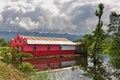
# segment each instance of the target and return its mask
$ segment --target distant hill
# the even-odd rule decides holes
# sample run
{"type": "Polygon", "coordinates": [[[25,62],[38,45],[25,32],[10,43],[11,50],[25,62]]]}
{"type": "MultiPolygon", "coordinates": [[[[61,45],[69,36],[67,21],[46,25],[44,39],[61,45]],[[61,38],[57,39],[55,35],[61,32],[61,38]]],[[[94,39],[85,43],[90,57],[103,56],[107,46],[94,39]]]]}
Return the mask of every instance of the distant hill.
{"type": "Polygon", "coordinates": [[[73,41],[77,39],[79,39],[83,36],[81,35],[70,34],[64,33],[64,34],[50,33],[46,33],[32,32],[0,32],[0,38],[4,38],[5,40],[9,40],[15,37],[17,33],[22,34],[20,35],[31,36],[36,36],[49,37],[63,37],[73,41]]]}

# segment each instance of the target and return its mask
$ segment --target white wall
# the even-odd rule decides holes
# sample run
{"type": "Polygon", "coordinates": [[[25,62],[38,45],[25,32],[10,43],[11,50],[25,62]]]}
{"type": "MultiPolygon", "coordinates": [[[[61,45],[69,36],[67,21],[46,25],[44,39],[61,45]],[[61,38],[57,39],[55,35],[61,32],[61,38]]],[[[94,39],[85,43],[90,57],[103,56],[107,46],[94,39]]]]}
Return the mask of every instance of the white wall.
{"type": "Polygon", "coordinates": [[[62,47],[61,45],[61,50],[75,50],[75,46],[74,45],[72,46],[68,45],[67,47],[67,45],[63,45],[62,47]]]}
{"type": "Polygon", "coordinates": [[[64,61],[66,62],[61,62],[61,65],[62,67],[75,65],[75,61],[64,61]]]}

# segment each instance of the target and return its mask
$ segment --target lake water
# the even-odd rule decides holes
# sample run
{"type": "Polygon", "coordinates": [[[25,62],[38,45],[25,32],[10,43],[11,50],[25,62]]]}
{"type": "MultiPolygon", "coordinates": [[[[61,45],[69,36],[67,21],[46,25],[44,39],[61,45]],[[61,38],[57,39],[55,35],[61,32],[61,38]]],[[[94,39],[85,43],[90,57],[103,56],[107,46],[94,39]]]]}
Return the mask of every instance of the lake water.
{"type": "MultiPolygon", "coordinates": [[[[100,55],[99,58],[94,60],[93,58],[82,57],[78,56],[80,57],[67,57],[55,58],[51,58],[41,59],[33,61],[33,60],[31,61],[37,63],[37,67],[42,68],[44,68],[41,70],[46,70],[44,69],[48,67],[51,68],[48,72],[44,71],[47,73],[47,79],[43,79],[46,80],[120,80],[120,64],[119,64],[120,62],[119,57],[117,60],[115,57],[111,59],[106,55],[100,55]],[[93,62],[96,61],[96,63],[93,62]],[[57,66],[55,67],[52,66],[57,66]]],[[[33,80],[39,80],[40,78],[39,79],[40,75],[38,74],[42,72],[40,71],[38,71],[36,75],[35,75],[33,80]]]]}
{"type": "Polygon", "coordinates": [[[57,71],[52,71],[54,72],[49,73],[49,76],[50,80],[90,80],[92,79],[83,75],[84,71],[78,68],[76,68],[73,70],[72,71],[72,67],[67,67],[69,68],[64,68],[57,71]]]}

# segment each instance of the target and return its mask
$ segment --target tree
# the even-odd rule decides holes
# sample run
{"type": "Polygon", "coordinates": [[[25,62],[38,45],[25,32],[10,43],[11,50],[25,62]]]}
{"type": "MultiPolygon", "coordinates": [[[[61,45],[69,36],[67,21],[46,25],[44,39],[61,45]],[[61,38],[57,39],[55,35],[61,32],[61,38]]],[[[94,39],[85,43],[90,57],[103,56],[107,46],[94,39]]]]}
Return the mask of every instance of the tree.
{"type": "Polygon", "coordinates": [[[20,58],[19,59],[20,64],[22,64],[22,60],[24,56],[24,58],[32,57],[33,55],[29,53],[25,53],[21,52],[17,54],[15,54],[16,58],[20,58]]]}
{"type": "Polygon", "coordinates": [[[93,40],[93,35],[91,34],[87,34],[83,36],[82,39],[82,44],[86,46],[87,47],[88,47],[92,44],[93,40]]]}
{"type": "Polygon", "coordinates": [[[115,12],[111,12],[109,19],[110,17],[110,24],[107,26],[109,27],[108,32],[112,32],[113,39],[114,38],[120,38],[120,14],[118,14],[115,12]]]}
{"type": "Polygon", "coordinates": [[[1,59],[4,63],[9,64],[11,63],[11,55],[10,51],[11,51],[10,47],[0,47],[0,56],[4,58],[1,59]]]}
{"type": "Polygon", "coordinates": [[[22,64],[23,57],[24,58],[32,57],[33,55],[29,53],[27,53],[21,52],[17,53],[18,49],[16,48],[11,48],[11,53],[10,51],[11,55],[12,60],[11,58],[12,61],[12,65],[13,64],[17,67],[20,65],[18,64],[22,64]]]}
{"type": "Polygon", "coordinates": [[[23,58],[32,57],[32,54],[28,53],[22,53],[24,52],[17,53],[17,48],[4,47],[0,47],[0,56],[4,57],[2,59],[3,62],[7,64],[11,64],[11,62],[14,66],[18,67],[21,63],[22,65],[22,60],[23,58]]]}
{"type": "Polygon", "coordinates": [[[2,38],[0,38],[0,45],[1,47],[5,46],[9,46],[9,41],[6,40],[2,38]]]}
{"type": "Polygon", "coordinates": [[[100,79],[101,80],[102,78],[103,77],[99,78],[101,77],[95,75],[99,74],[97,73],[98,69],[98,66],[100,70],[98,59],[98,58],[97,54],[100,53],[101,53],[101,45],[105,37],[105,33],[103,29],[102,30],[103,22],[101,19],[103,12],[104,6],[101,2],[98,6],[98,10],[96,10],[95,14],[98,18],[98,24],[96,26],[95,31],[93,31],[94,42],[93,43],[91,46],[92,46],[93,54],[93,59],[94,57],[93,62],[93,69],[92,67],[93,71],[93,75],[94,73],[93,78],[95,80],[99,80],[100,79]]]}
{"type": "Polygon", "coordinates": [[[118,14],[115,12],[111,12],[109,19],[110,17],[110,24],[107,26],[109,27],[108,31],[111,36],[112,40],[109,50],[110,60],[111,58],[111,64],[113,65],[111,65],[114,70],[113,71],[113,75],[119,80],[120,78],[120,64],[119,66],[120,62],[120,14],[118,14]]]}
{"type": "Polygon", "coordinates": [[[120,14],[118,14],[115,12],[111,12],[109,19],[110,17],[110,24],[107,26],[109,27],[108,31],[111,35],[113,40],[112,39],[112,43],[109,51],[110,51],[110,54],[117,55],[119,55],[120,57],[120,14]]]}
{"type": "Polygon", "coordinates": [[[91,51],[91,46],[94,41],[94,38],[92,34],[87,34],[83,36],[81,40],[81,45],[82,45],[87,49],[88,53],[90,53],[91,55],[92,49],[91,51]]]}
{"type": "Polygon", "coordinates": [[[98,24],[96,26],[95,32],[94,30],[93,32],[95,40],[96,41],[92,44],[94,44],[93,47],[93,57],[96,58],[96,54],[99,53],[100,49],[100,45],[102,40],[103,40],[104,36],[103,38],[104,32],[102,28],[103,24],[103,21],[101,19],[103,12],[104,6],[101,2],[98,6],[98,8],[100,9],[96,10],[95,14],[98,18],[98,24]]]}

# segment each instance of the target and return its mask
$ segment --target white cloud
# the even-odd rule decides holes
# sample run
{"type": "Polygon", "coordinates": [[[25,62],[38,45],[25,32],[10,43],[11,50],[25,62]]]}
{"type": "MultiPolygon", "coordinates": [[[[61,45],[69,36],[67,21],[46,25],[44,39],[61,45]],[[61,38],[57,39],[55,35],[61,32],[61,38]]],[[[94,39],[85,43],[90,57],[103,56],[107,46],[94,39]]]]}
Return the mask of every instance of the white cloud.
{"type": "Polygon", "coordinates": [[[74,33],[81,34],[90,33],[95,27],[97,23],[97,18],[94,14],[94,13],[97,8],[98,3],[103,2],[105,7],[104,12],[104,14],[102,18],[104,22],[105,25],[104,26],[105,30],[106,25],[109,23],[109,17],[110,11],[117,11],[119,14],[120,10],[119,8],[120,6],[120,1],[118,0],[90,0],[92,1],[84,0],[0,0],[0,30],[5,31],[7,30],[12,31],[31,31],[46,32],[65,33],[74,33]]]}
{"type": "Polygon", "coordinates": [[[1,14],[0,17],[0,23],[3,19],[2,15],[1,14]]]}
{"type": "Polygon", "coordinates": [[[54,0],[42,0],[41,8],[42,7],[44,9],[46,9],[54,13],[53,14],[53,15],[57,15],[59,11],[58,9],[53,3],[54,0]]]}
{"type": "Polygon", "coordinates": [[[38,22],[35,22],[33,21],[29,18],[24,18],[17,24],[21,25],[19,26],[22,27],[26,29],[27,30],[29,30],[36,29],[38,25],[38,22]]]}

